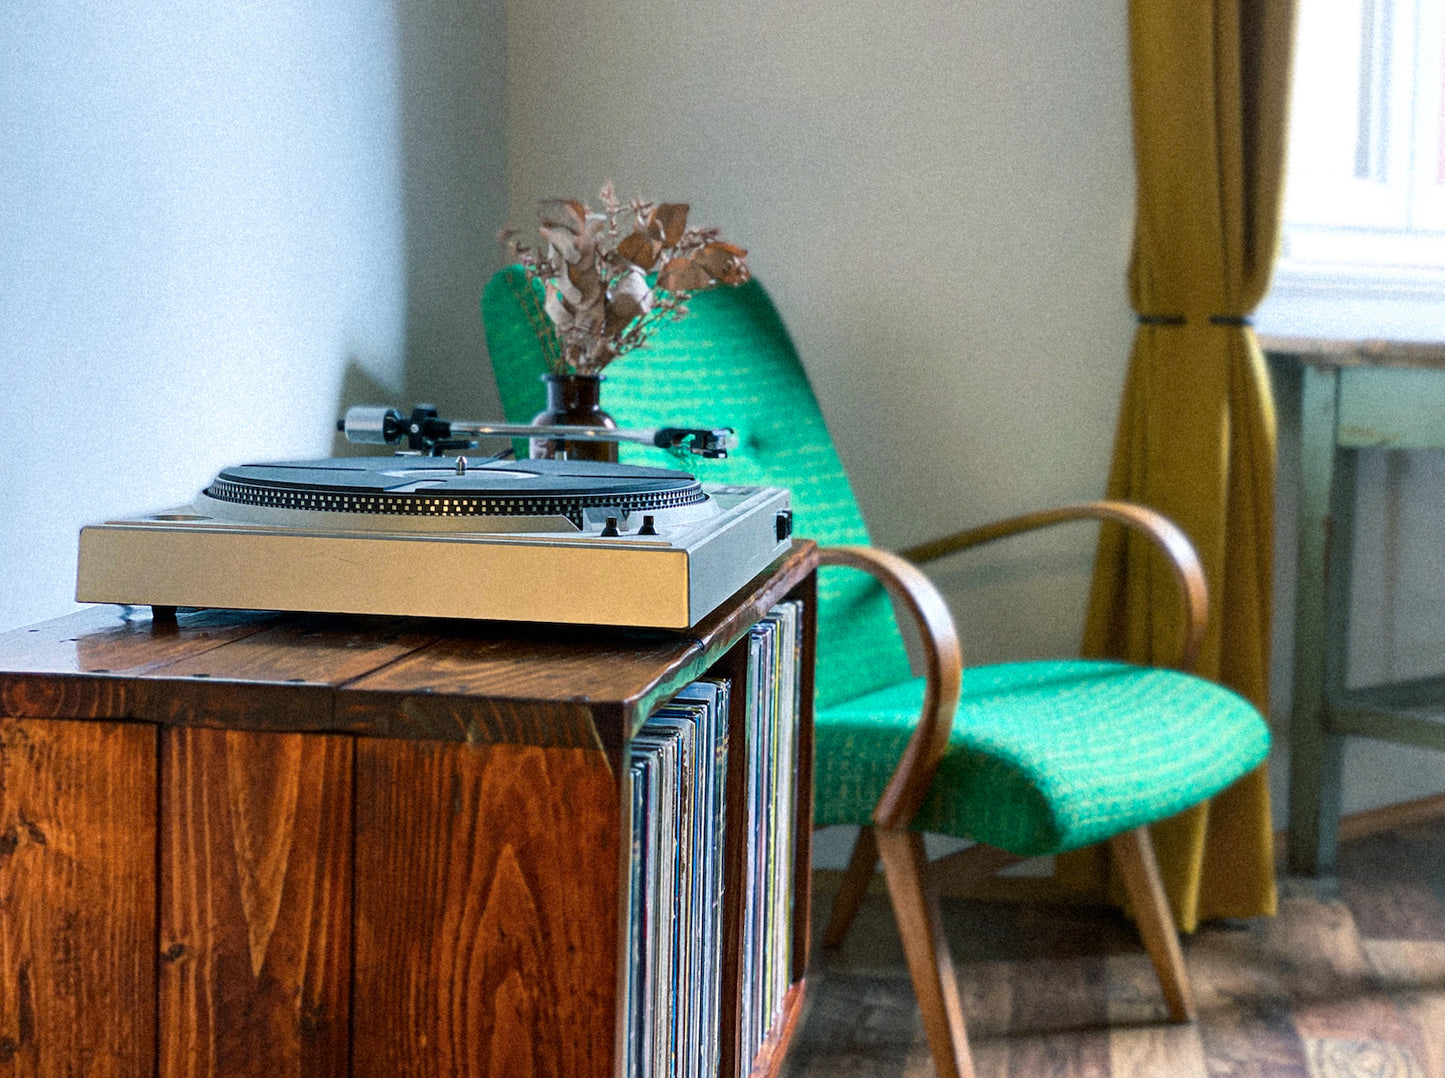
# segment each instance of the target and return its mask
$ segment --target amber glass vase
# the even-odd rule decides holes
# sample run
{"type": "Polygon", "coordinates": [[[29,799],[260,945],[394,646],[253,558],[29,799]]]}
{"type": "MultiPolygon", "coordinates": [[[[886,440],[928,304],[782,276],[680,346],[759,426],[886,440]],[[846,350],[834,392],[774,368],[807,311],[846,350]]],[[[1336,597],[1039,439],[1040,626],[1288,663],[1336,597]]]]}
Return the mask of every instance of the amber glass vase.
{"type": "MultiPolygon", "coordinates": [[[[531,419],[534,425],[559,425],[616,428],[615,422],[600,406],[601,375],[566,374],[546,374],[541,377],[546,387],[547,407],[531,419]]],[[[609,441],[531,438],[529,455],[533,458],[558,458],[565,455],[566,459],[611,462],[618,461],[618,443],[609,441]]]]}

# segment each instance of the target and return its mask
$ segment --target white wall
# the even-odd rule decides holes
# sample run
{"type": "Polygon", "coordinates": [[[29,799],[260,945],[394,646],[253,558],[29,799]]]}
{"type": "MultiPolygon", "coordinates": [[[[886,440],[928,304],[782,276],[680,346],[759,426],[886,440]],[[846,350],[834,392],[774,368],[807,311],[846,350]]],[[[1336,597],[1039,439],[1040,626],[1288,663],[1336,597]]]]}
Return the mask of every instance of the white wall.
{"type": "Polygon", "coordinates": [[[225,463],[330,454],[337,408],[364,398],[449,394],[466,406],[492,408],[475,299],[496,259],[491,221],[501,213],[505,153],[502,18],[457,0],[213,4],[139,0],[118,4],[20,0],[0,6],[0,297],[0,396],[10,425],[0,478],[0,628],[72,610],[76,534],[85,522],[184,503],[225,463]]]}

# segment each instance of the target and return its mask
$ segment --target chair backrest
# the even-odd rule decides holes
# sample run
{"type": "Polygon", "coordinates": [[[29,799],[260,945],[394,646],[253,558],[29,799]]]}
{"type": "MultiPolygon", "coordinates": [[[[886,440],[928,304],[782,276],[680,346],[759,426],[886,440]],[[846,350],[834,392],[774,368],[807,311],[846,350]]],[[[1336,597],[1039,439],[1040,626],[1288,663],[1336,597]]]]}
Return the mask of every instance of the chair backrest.
{"type": "MultiPolygon", "coordinates": [[[[659,450],[623,444],[623,462],[685,468],[706,483],[778,486],[791,489],[796,534],[824,544],[869,544],[868,531],[788,332],[763,287],[755,280],[735,288],[717,288],[692,297],[687,317],[661,326],[645,348],[623,356],[606,368],[601,405],[622,427],[729,426],[737,431],[738,448],[720,462],[693,457],[681,462],[659,450]]],[[[911,677],[908,658],[887,596],[871,580],[853,571],[828,569],[820,573],[816,702],[821,709],[911,677]]],[[[538,313],[536,286],[515,266],[495,275],[481,299],[487,342],[506,420],[524,423],[544,407],[545,358],[531,321],[538,313]]]]}

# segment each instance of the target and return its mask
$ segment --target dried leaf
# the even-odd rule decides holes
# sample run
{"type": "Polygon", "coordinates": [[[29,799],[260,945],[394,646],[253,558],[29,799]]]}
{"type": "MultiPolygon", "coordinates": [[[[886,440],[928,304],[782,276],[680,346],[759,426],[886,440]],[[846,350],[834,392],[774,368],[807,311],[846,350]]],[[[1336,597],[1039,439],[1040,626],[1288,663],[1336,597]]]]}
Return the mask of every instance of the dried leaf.
{"type": "Polygon", "coordinates": [[[559,334],[565,334],[572,326],[574,309],[561,294],[557,281],[547,281],[546,286],[544,309],[556,328],[559,334]]]}
{"type": "Polygon", "coordinates": [[[727,285],[741,284],[748,279],[748,272],[743,259],[746,255],[746,250],[722,241],[716,241],[707,244],[692,257],[693,261],[707,272],[712,279],[727,285]]]}
{"type": "Polygon", "coordinates": [[[664,246],[669,247],[675,246],[682,238],[685,231],[689,205],[677,203],[660,204],[653,212],[651,219],[661,227],[661,236],[664,246]]]}
{"type": "Polygon", "coordinates": [[[630,262],[648,271],[655,266],[661,245],[648,237],[643,231],[638,230],[631,233],[617,244],[616,249],[617,253],[630,262]]]}
{"type": "Polygon", "coordinates": [[[739,259],[745,258],[748,253],[746,249],[742,248],[723,240],[713,240],[707,246],[719,249],[724,252],[733,257],[739,259]]]}
{"type": "Polygon", "coordinates": [[[604,283],[595,262],[583,262],[567,266],[566,277],[580,298],[580,304],[587,305],[602,301],[604,294],[604,283]]]}
{"type": "Polygon", "coordinates": [[[620,277],[613,288],[610,300],[615,301],[626,299],[630,300],[638,307],[638,313],[644,313],[652,308],[653,294],[643,273],[638,270],[631,270],[620,277]]]}
{"type": "Polygon", "coordinates": [[[669,261],[658,275],[657,287],[665,291],[676,292],[694,291],[707,288],[712,282],[712,278],[708,271],[688,258],[676,258],[669,261]]]}
{"type": "Polygon", "coordinates": [[[642,271],[634,269],[623,274],[617,281],[608,297],[606,321],[604,327],[604,336],[611,337],[618,335],[635,319],[647,314],[652,308],[654,296],[642,271]]]}
{"type": "Polygon", "coordinates": [[[583,251],[578,242],[578,235],[567,229],[555,227],[544,227],[538,230],[542,238],[562,261],[570,265],[578,263],[583,258],[583,251]]]}
{"type": "Polygon", "coordinates": [[[568,199],[547,199],[540,202],[539,213],[540,223],[545,228],[563,228],[573,233],[581,233],[584,229],[588,212],[586,205],[576,200],[568,199]]]}
{"type": "Polygon", "coordinates": [[[628,300],[619,305],[609,305],[603,329],[604,335],[609,339],[619,334],[636,318],[642,313],[632,301],[628,300]]]}

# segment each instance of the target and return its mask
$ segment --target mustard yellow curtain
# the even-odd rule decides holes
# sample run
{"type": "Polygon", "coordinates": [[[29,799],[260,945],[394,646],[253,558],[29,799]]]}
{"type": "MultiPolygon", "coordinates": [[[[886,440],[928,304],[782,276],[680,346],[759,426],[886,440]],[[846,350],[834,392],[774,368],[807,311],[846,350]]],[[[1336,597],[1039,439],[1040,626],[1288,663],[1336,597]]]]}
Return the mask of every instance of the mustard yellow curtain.
{"type": "MultiPolygon", "coordinates": [[[[1198,671],[1231,687],[1266,709],[1270,648],[1275,418],[1263,357],[1245,318],[1264,296],[1278,244],[1295,0],[1130,0],[1130,37],[1137,190],[1135,240],[1128,287],[1140,321],[1125,385],[1108,494],[1150,505],[1177,521],[1198,547],[1211,588],[1212,613],[1198,671]]],[[[1267,775],[1262,767],[1210,802],[1154,829],[1156,848],[1178,926],[1189,932],[1203,919],[1274,913],[1276,903],[1267,775]]],[[[1144,661],[1164,660],[1180,633],[1171,582],[1142,547],[1112,530],[1101,536],[1085,638],[1085,652],[1144,661]]],[[[1061,875],[1098,874],[1098,865],[1078,858],[1061,866],[1061,875]]]]}

